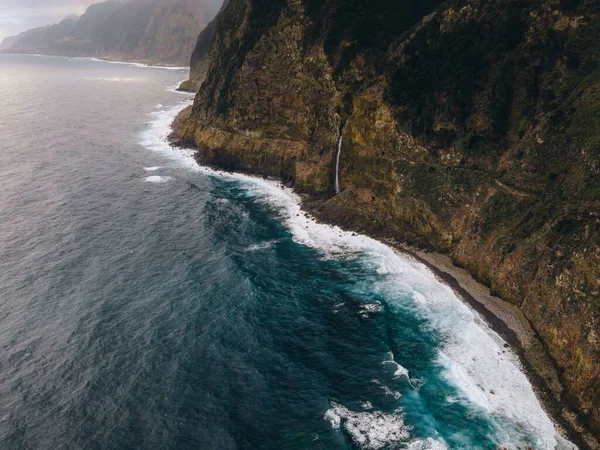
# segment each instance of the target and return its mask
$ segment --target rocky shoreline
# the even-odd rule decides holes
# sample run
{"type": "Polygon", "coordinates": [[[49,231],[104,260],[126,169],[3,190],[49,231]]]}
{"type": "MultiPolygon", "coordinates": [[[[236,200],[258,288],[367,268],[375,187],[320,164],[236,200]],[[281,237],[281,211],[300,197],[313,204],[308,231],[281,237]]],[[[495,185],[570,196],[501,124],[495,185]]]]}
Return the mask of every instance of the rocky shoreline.
{"type": "Polygon", "coordinates": [[[444,283],[452,288],[458,296],[481,316],[491,328],[501,336],[518,356],[524,370],[546,410],[567,438],[581,449],[587,448],[594,449],[598,448],[598,444],[594,436],[583,428],[578,420],[574,411],[567,407],[563,401],[564,387],[561,383],[558,375],[559,369],[538,335],[518,308],[492,295],[489,288],[477,282],[465,269],[455,266],[447,256],[438,253],[426,251],[391,240],[383,239],[384,242],[424,264],[444,283]]]}
{"type": "MultiPolygon", "coordinates": [[[[375,238],[428,267],[443,283],[451,287],[459,297],[469,305],[507,342],[517,355],[524,369],[546,410],[564,435],[581,449],[600,450],[600,444],[594,435],[582,425],[576,414],[564,401],[565,389],[560,379],[559,369],[541,340],[519,308],[493,295],[489,288],[478,282],[466,269],[456,266],[448,256],[426,249],[421,246],[404,243],[392,236],[362,228],[344,220],[336,220],[335,216],[325,212],[325,205],[331,196],[322,196],[295,189],[302,199],[303,208],[312,215],[315,220],[375,238]]],[[[191,107],[180,113],[173,123],[169,141],[173,147],[193,148],[199,150],[195,158],[198,164],[222,171],[235,172],[272,178],[272,175],[252,170],[228,158],[215,157],[215,151],[198,149],[194,142],[182,137],[179,131],[182,123],[191,111],[191,107]]],[[[295,188],[293,180],[284,175],[277,178],[286,185],[295,188]]]]}
{"type": "MultiPolygon", "coordinates": [[[[322,209],[323,199],[303,194],[303,207],[317,220],[332,225],[340,226],[344,230],[365,234],[386,244],[408,257],[416,260],[426,266],[445,284],[452,288],[458,297],[478,313],[492,329],[502,337],[516,354],[522,366],[544,407],[563,435],[581,449],[600,450],[600,444],[595,436],[583,426],[576,413],[564,402],[565,388],[560,379],[558,367],[540,338],[518,307],[502,300],[491,293],[490,288],[478,282],[466,269],[459,267],[446,255],[405,243],[384,234],[372,233],[363,229],[344,226],[337,222],[327,218],[322,209]]],[[[198,164],[206,164],[203,160],[198,164]]]]}

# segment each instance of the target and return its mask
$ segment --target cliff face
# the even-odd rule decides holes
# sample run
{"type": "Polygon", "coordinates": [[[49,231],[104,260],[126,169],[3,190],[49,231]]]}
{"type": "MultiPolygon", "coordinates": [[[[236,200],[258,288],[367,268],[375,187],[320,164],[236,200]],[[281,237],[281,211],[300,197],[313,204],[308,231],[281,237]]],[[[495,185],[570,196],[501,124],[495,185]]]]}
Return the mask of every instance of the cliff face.
{"type": "Polygon", "coordinates": [[[9,38],[9,52],[28,52],[68,56],[96,56],[104,58],[179,65],[184,66],[189,64],[189,57],[194,47],[199,30],[213,18],[218,7],[215,0],[134,0],[127,2],[112,0],[90,6],[78,20],[68,18],[55,25],[28,31],[14,38],[9,38]]]}
{"type": "MultiPolygon", "coordinates": [[[[217,18],[215,17],[201,32],[196,42],[190,61],[190,78],[181,84],[180,89],[181,90],[192,92],[196,92],[200,89],[201,85],[205,78],[208,67],[208,57],[213,38],[216,30],[217,18]]],[[[228,4],[228,0],[224,0],[224,1],[221,7],[221,12],[228,4]]]]}
{"type": "Polygon", "coordinates": [[[14,44],[16,42],[17,38],[16,36],[14,36],[10,37],[4,38],[0,44],[0,50],[7,50],[11,48],[14,44]]]}
{"type": "Polygon", "coordinates": [[[560,370],[565,388],[562,400],[574,407],[591,430],[600,435],[600,128],[600,7],[595,0],[455,0],[451,1],[393,0],[232,0],[217,18],[207,75],[193,107],[182,120],[181,136],[198,144],[200,161],[231,169],[278,176],[306,192],[322,197],[320,215],[325,219],[380,236],[387,236],[445,253],[507,301],[519,306],[544,342],[560,370]],[[342,193],[334,196],[336,152],[340,134],[342,139],[339,176],[342,193]]]}

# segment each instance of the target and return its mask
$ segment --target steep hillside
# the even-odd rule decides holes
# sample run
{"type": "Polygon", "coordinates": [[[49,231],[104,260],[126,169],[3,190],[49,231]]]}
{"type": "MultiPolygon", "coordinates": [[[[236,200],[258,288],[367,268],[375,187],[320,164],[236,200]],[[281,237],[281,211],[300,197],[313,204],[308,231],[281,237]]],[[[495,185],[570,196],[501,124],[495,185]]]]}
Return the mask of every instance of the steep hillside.
{"type": "Polygon", "coordinates": [[[110,0],[102,3],[91,5],[80,18],[69,17],[56,24],[25,31],[17,36],[4,39],[12,41],[9,50],[15,52],[35,53],[56,55],[75,56],[100,56],[100,43],[94,41],[92,37],[102,25],[108,22],[113,14],[117,14],[124,5],[124,1],[110,0]]]}
{"type": "MultiPolygon", "coordinates": [[[[208,57],[213,37],[215,32],[217,19],[215,17],[202,31],[199,36],[192,54],[190,64],[190,78],[179,86],[181,90],[193,92],[197,92],[205,78],[208,67],[208,57]]],[[[222,10],[228,5],[228,0],[224,0],[221,10],[222,10]]]]}
{"type": "Polygon", "coordinates": [[[559,403],[566,405],[562,416],[568,419],[570,406],[593,434],[600,435],[600,138],[600,5],[595,0],[403,0],[232,0],[217,18],[207,75],[192,109],[181,117],[180,134],[200,147],[199,161],[231,169],[278,176],[312,196],[312,207],[321,218],[353,229],[406,242],[446,254],[503,299],[518,306],[536,330],[558,368],[564,391],[553,389],[559,403]],[[340,144],[339,184],[342,192],[336,195],[336,161],[340,144]]]}
{"type": "Polygon", "coordinates": [[[11,36],[13,37],[8,37],[4,38],[0,44],[0,50],[7,50],[11,48],[16,42],[18,38],[18,36],[11,36]]]}
{"type": "Polygon", "coordinates": [[[91,5],[77,21],[69,17],[58,24],[26,32],[14,38],[8,38],[11,45],[6,51],[36,53],[71,56],[93,56],[121,60],[134,60],[143,62],[179,65],[183,66],[188,65],[199,31],[213,18],[217,10],[216,0],[134,0],[127,2],[116,0],[110,0],[102,3],[91,5]]]}

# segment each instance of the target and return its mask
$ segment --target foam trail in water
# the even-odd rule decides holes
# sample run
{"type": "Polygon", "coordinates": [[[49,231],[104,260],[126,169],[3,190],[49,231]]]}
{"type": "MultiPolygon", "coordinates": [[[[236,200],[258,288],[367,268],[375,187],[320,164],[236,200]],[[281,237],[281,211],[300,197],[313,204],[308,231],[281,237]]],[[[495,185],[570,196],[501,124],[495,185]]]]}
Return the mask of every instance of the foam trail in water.
{"type": "Polygon", "coordinates": [[[156,69],[170,70],[177,71],[182,71],[189,70],[189,67],[175,66],[167,66],[149,65],[141,63],[134,62],[120,61],[114,61],[96,58],[90,57],[76,57],[72,59],[78,59],[78,60],[98,62],[110,64],[115,64],[124,65],[141,68],[156,69]]]}
{"type": "Polygon", "coordinates": [[[158,170],[161,168],[158,166],[155,166],[151,167],[144,167],[144,170],[148,172],[153,172],[158,170]]]}
{"type": "Polygon", "coordinates": [[[419,439],[409,442],[406,447],[406,450],[447,450],[447,446],[442,442],[438,440],[432,438],[428,438],[424,440],[419,439]]]}
{"type": "Polygon", "coordinates": [[[391,303],[412,294],[415,304],[430,323],[432,328],[444,339],[437,359],[448,381],[459,389],[462,401],[474,408],[485,411],[496,424],[498,446],[509,448],[532,446],[537,449],[576,448],[560,436],[537,398],[514,353],[504,348],[504,342],[479,316],[457,297],[451,288],[441,283],[426,266],[369,237],[343,231],[339,228],[316,223],[302,210],[300,199],[293,191],[275,182],[239,174],[229,174],[198,166],[193,159],[193,151],[172,149],[166,141],[173,118],[191,102],[187,101],[157,114],[147,130],[141,136],[141,143],[148,148],[163,153],[182,167],[227,179],[239,181],[245,185],[252,195],[276,208],[296,242],[318,249],[327,257],[361,257],[365,264],[381,274],[380,286],[391,303]]]}
{"type": "Polygon", "coordinates": [[[375,301],[377,302],[363,304],[360,309],[360,312],[361,316],[366,318],[370,316],[368,314],[381,312],[383,308],[381,304],[381,302],[375,301]]]}
{"type": "Polygon", "coordinates": [[[127,77],[85,77],[84,79],[88,81],[98,81],[111,82],[126,83],[139,81],[143,80],[141,78],[127,77]]]}
{"type": "Polygon", "coordinates": [[[398,378],[402,376],[404,376],[410,381],[409,375],[409,371],[404,367],[402,365],[395,361],[393,352],[389,352],[389,359],[382,362],[384,363],[381,364],[389,364],[394,365],[396,369],[394,373],[394,378],[398,378]]]}
{"type": "Polygon", "coordinates": [[[191,104],[191,97],[188,93],[189,98],[182,101],[172,107],[150,113],[152,120],[146,124],[147,129],[140,133],[139,138],[139,143],[146,148],[160,153],[178,165],[184,167],[194,170],[198,170],[198,166],[195,162],[193,158],[195,151],[184,149],[175,149],[169,145],[167,139],[172,130],[171,125],[175,117],[184,109],[191,104]]]}
{"type": "Polygon", "coordinates": [[[80,61],[95,62],[109,64],[117,64],[124,65],[141,68],[155,69],[159,69],[177,71],[189,71],[189,67],[175,66],[169,66],[149,65],[141,63],[134,62],[120,61],[114,61],[108,60],[92,57],[69,57],[54,55],[38,54],[33,53],[25,55],[38,57],[51,58],[64,59],[72,61],[80,61]]]}
{"type": "Polygon", "coordinates": [[[330,409],[325,412],[324,419],[329,421],[333,429],[338,429],[343,425],[356,444],[363,448],[370,449],[379,449],[391,444],[399,442],[407,442],[410,438],[410,431],[411,427],[405,424],[401,415],[391,414],[386,414],[380,411],[366,412],[354,412],[332,401],[330,409]]]}
{"type": "Polygon", "coordinates": [[[157,183],[165,183],[171,180],[173,178],[169,176],[149,176],[144,179],[144,182],[157,183]]]}
{"type": "Polygon", "coordinates": [[[263,250],[271,248],[281,240],[277,239],[276,240],[272,240],[257,244],[254,244],[250,246],[245,250],[247,251],[256,251],[263,250]]]}

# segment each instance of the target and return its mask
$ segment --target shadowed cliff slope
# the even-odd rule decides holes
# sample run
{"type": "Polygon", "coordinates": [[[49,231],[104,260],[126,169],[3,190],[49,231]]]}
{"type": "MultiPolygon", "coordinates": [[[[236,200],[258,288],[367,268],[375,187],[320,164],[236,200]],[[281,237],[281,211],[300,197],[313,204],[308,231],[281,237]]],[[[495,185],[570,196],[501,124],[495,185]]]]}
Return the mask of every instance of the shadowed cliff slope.
{"type": "Polygon", "coordinates": [[[121,60],[133,60],[150,63],[173,64],[183,66],[187,65],[199,32],[214,16],[218,7],[216,0],[134,0],[127,2],[116,0],[110,0],[105,2],[91,5],[79,19],[68,18],[57,24],[24,32],[15,37],[5,39],[4,51],[34,53],[68,56],[93,56],[121,60]]]}
{"type": "Polygon", "coordinates": [[[600,6],[593,0],[457,0],[451,1],[389,0],[232,0],[217,18],[207,75],[191,111],[182,117],[181,134],[200,148],[199,160],[226,168],[277,176],[318,198],[321,218],[376,235],[390,237],[447,254],[506,301],[519,306],[540,336],[559,369],[565,391],[557,394],[561,402],[573,406],[589,429],[600,434],[600,200],[600,6]],[[334,197],[336,145],[343,135],[339,175],[342,192],[334,197]]]}
{"type": "MultiPolygon", "coordinates": [[[[208,67],[208,57],[213,38],[216,29],[217,19],[216,16],[201,32],[198,38],[191,57],[190,64],[190,78],[180,85],[180,90],[192,92],[196,92],[200,89],[201,85],[205,78],[208,67]]],[[[221,7],[221,12],[227,5],[229,0],[224,0],[224,1],[221,7]]]]}

